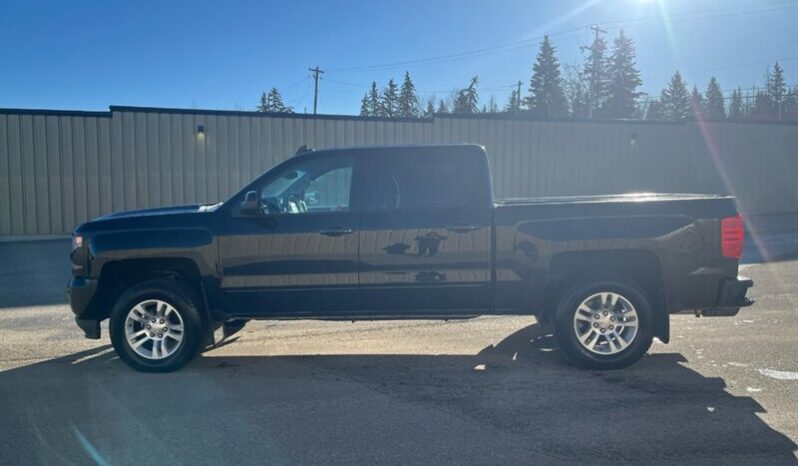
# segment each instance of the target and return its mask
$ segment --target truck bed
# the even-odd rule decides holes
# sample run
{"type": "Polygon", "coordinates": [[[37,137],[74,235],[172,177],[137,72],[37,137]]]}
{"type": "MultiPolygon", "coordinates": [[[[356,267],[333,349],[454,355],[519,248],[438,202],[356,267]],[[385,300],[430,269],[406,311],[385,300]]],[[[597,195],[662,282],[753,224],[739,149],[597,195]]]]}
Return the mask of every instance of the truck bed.
{"type": "Polygon", "coordinates": [[[707,308],[714,306],[723,279],[737,276],[737,261],[722,257],[720,246],[720,220],[737,214],[734,198],[720,195],[635,193],[633,194],[515,199],[504,199],[494,203],[494,221],[496,250],[495,271],[497,294],[497,307],[512,307],[518,303],[529,303],[532,296],[540,296],[561,277],[576,273],[623,271],[625,275],[651,276],[652,270],[665,290],[667,311],[673,312],[707,308]]]}

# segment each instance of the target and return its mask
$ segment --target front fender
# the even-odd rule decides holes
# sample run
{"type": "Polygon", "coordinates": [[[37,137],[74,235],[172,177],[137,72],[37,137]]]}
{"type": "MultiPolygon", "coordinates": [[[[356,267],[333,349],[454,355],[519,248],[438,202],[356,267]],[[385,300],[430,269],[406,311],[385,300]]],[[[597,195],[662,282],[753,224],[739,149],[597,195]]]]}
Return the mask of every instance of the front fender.
{"type": "Polygon", "coordinates": [[[217,275],[217,258],[215,242],[213,236],[208,230],[200,228],[176,228],[168,229],[134,230],[95,233],[88,240],[89,256],[89,273],[92,278],[99,278],[105,265],[114,261],[134,259],[167,258],[181,258],[188,259],[195,263],[201,276],[205,277],[217,275]]]}

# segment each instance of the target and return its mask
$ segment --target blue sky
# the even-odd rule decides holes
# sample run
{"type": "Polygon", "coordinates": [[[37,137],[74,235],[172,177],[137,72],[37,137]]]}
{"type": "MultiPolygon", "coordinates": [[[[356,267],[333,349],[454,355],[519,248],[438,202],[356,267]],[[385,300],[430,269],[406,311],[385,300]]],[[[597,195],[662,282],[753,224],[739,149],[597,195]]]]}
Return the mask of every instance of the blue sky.
{"type": "Polygon", "coordinates": [[[526,89],[541,34],[550,33],[562,63],[581,63],[580,45],[589,45],[592,36],[586,25],[602,24],[611,40],[622,27],[636,42],[645,91],[657,95],[675,69],[680,69],[690,83],[704,89],[709,76],[716,75],[725,91],[761,83],[768,62],[778,59],[786,70],[788,84],[798,84],[798,0],[586,0],[528,1],[411,0],[386,2],[300,1],[263,2],[253,1],[129,2],[4,0],[0,6],[0,107],[105,110],[112,105],[251,110],[262,91],[276,85],[298,112],[312,109],[312,82],[306,69],[317,64],[326,70],[320,85],[320,113],[358,113],[360,98],[373,79],[382,87],[391,76],[399,80],[406,69],[411,72],[421,96],[447,96],[453,88],[465,86],[472,75],[479,74],[482,102],[492,94],[503,104],[512,84],[521,78],[526,89]]]}

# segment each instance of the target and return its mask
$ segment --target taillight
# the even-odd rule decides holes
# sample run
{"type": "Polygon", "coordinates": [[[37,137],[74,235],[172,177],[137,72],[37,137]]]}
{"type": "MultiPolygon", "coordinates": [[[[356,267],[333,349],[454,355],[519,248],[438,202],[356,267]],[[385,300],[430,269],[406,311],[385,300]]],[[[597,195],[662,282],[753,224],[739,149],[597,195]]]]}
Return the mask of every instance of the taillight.
{"type": "Polygon", "coordinates": [[[738,259],[742,256],[744,237],[744,225],[742,217],[740,214],[722,219],[721,224],[721,245],[722,255],[727,258],[738,259]]]}

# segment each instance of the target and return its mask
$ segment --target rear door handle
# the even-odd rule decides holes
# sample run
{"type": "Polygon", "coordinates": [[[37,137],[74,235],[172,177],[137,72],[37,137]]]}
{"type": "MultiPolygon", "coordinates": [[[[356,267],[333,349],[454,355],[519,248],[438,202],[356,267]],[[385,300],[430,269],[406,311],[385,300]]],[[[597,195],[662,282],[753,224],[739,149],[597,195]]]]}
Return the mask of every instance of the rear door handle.
{"type": "Polygon", "coordinates": [[[345,235],[353,233],[353,229],[344,227],[333,226],[320,230],[320,234],[333,237],[345,235]]]}
{"type": "Polygon", "coordinates": [[[446,226],[447,230],[454,232],[463,233],[476,230],[480,228],[478,225],[468,224],[455,224],[446,226]]]}

